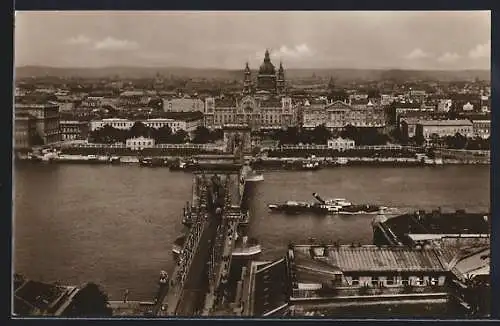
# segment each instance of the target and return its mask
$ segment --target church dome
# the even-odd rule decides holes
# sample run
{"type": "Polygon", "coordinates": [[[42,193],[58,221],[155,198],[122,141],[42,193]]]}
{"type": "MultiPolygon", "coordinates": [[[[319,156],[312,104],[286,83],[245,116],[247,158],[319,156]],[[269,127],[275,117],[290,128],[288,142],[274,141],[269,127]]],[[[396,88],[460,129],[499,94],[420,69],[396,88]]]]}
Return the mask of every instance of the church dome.
{"type": "Polygon", "coordinates": [[[260,67],[259,72],[259,74],[266,75],[274,75],[276,72],[274,65],[271,62],[269,52],[270,51],[266,50],[265,55],[264,61],[260,67]]]}

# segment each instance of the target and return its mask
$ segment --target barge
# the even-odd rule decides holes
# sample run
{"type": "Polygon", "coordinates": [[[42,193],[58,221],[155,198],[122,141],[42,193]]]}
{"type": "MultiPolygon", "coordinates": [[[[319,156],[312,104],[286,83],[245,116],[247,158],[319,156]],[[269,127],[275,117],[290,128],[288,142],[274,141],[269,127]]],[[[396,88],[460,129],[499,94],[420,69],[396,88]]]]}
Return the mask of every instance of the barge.
{"type": "Polygon", "coordinates": [[[313,171],[318,170],[322,167],[319,161],[317,161],[313,159],[307,159],[305,160],[287,160],[283,162],[282,163],[282,168],[289,170],[298,170],[313,171]]]}
{"type": "Polygon", "coordinates": [[[178,159],[177,159],[170,164],[169,169],[172,171],[182,171],[189,172],[197,170],[199,166],[198,162],[194,160],[189,160],[185,161],[178,159]]]}
{"type": "Polygon", "coordinates": [[[145,157],[143,158],[139,158],[139,165],[145,167],[165,167],[168,165],[166,159],[162,158],[145,157]]]}

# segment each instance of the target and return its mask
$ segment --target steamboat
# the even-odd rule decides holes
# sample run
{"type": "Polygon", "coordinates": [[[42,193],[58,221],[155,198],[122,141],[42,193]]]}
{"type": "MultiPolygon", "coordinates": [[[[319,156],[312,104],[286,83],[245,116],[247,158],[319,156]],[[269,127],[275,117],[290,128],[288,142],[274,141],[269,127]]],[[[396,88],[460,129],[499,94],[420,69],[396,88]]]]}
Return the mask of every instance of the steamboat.
{"type": "Polygon", "coordinates": [[[323,199],[318,193],[313,193],[313,197],[317,200],[313,202],[288,201],[280,204],[269,204],[268,207],[272,212],[282,212],[286,214],[290,214],[311,213],[323,215],[344,215],[367,214],[385,214],[388,207],[368,204],[354,204],[343,198],[323,199]]]}

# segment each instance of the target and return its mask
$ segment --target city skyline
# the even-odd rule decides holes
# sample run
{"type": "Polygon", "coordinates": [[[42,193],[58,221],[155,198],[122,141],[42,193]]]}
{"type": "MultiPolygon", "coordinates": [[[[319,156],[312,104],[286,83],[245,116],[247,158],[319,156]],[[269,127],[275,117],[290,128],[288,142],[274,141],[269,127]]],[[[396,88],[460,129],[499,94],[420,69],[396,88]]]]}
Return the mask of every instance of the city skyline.
{"type": "Polygon", "coordinates": [[[273,62],[277,66],[281,60],[287,69],[329,69],[333,68],[372,69],[454,70],[475,69],[490,69],[491,25],[490,11],[454,12],[17,12],[15,25],[15,66],[43,66],[73,68],[86,68],[116,66],[242,69],[247,61],[252,69],[257,69],[261,63],[266,49],[270,49],[273,62]]]}

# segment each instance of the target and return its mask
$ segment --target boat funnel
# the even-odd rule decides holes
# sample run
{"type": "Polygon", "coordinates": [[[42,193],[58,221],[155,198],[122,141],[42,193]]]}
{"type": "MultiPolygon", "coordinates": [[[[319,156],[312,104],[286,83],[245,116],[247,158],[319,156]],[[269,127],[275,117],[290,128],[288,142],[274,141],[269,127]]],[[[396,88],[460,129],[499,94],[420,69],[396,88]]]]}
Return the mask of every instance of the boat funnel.
{"type": "Polygon", "coordinates": [[[313,197],[321,203],[324,204],[325,202],[318,193],[314,192],[312,195],[313,197]]]}

